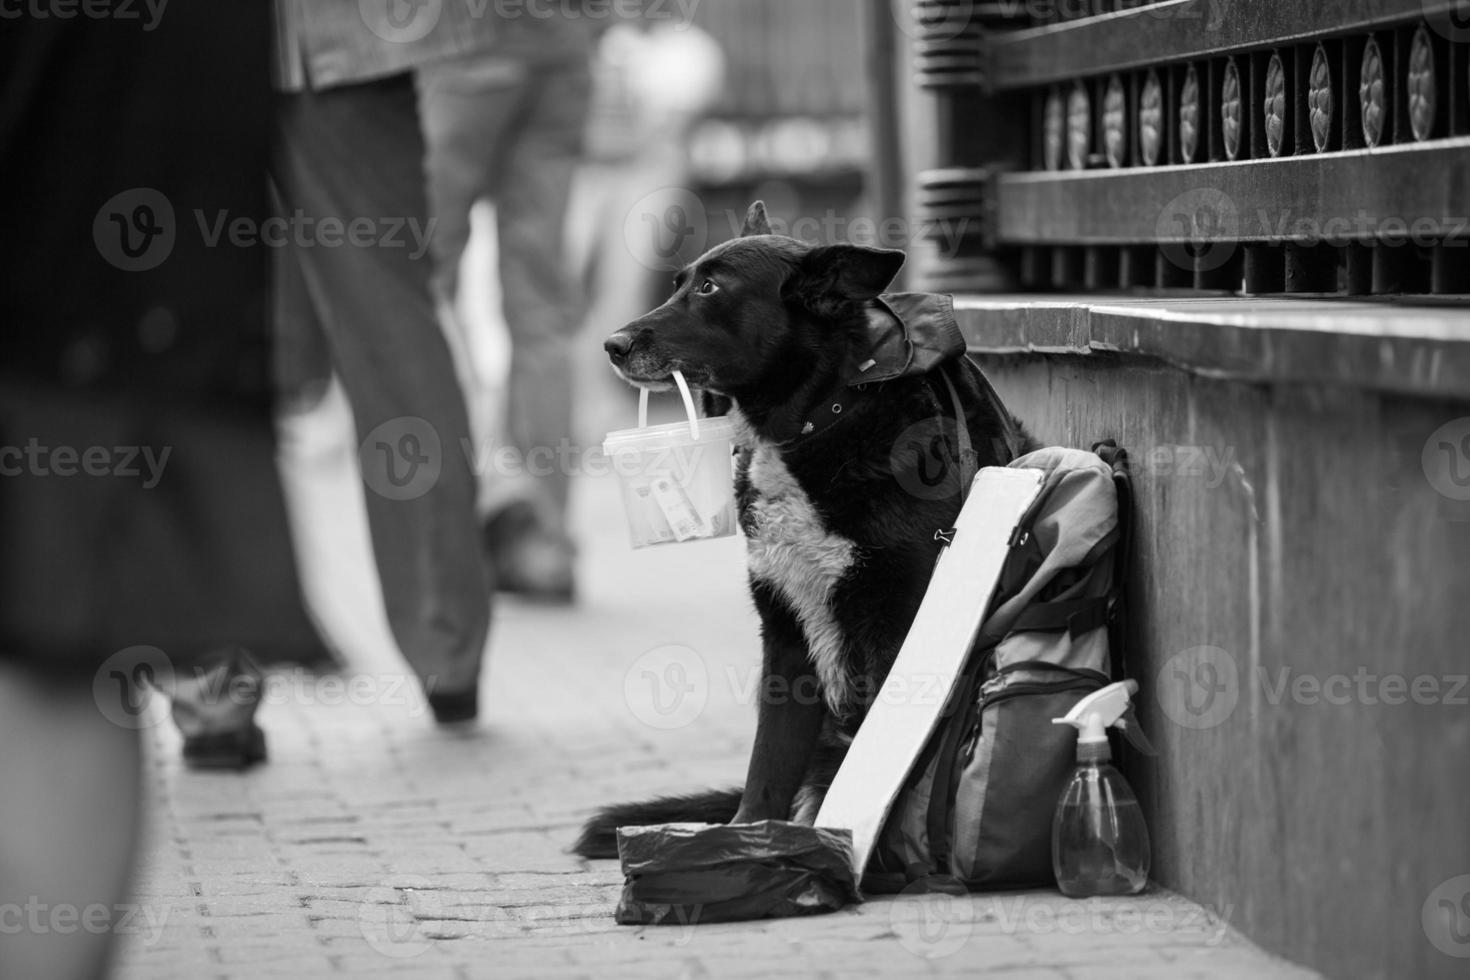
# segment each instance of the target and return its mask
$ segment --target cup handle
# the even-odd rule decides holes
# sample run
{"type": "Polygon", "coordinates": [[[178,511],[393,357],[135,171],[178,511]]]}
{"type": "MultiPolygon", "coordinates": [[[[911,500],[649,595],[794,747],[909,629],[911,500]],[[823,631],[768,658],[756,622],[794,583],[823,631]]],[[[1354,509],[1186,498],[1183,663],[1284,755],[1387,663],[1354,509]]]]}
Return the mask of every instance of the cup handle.
{"type": "MultiPolygon", "coordinates": [[[[699,436],[699,424],[698,415],[690,389],[682,373],[674,370],[673,376],[684,404],[689,423],[691,438],[697,440],[699,436]]],[[[638,424],[640,429],[648,428],[648,411],[650,392],[648,388],[639,388],[639,415],[638,424]]]]}
{"type": "MultiPolygon", "coordinates": [[[[673,373],[673,383],[679,386],[679,397],[684,398],[684,411],[689,417],[689,439],[700,439],[700,414],[694,407],[694,395],[689,394],[689,382],[684,381],[684,372],[677,371],[673,373]]],[[[638,429],[648,429],[648,388],[638,388],[638,429]]]]}
{"type": "Polygon", "coordinates": [[[683,400],[690,426],[691,439],[699,440],[699,428],[698,415],[690,389],[682,373],[674,370],[673,376],[683,400]]]}

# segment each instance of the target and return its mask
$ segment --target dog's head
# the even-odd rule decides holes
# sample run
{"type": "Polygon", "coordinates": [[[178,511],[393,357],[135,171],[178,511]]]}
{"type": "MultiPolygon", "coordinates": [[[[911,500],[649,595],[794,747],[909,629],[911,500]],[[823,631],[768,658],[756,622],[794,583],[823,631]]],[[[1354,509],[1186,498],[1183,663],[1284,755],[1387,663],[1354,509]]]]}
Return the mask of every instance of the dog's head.
{"type": "Polygon", "coordinates": [[[833,333],[863,328],[866,307],[886,289],[904,262],[904,252],[849,244],[817,246],[772,233],[764,204],[758,201],[750,207],[741,236],[712,249],[678,274],[673,295],[661,306],[614,333],[604,345],[618,374],[634,385],[660,390],[668,388],[677,369],[693,387],[732,396],[800,368],[833,344],[833,333]]]}

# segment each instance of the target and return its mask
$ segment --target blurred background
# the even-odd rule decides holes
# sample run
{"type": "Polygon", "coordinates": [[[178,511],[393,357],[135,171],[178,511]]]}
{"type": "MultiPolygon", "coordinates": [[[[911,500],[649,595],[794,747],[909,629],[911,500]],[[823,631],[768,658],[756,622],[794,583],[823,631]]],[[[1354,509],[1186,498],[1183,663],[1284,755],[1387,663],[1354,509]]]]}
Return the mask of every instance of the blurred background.
{"type": "MultiPolygon", "coordinates": [[[[1263,0],[658,0],[613,5],[567,0],[557,23],[515,3],[282,0],[214,7],[37,1],[0,7],[0,183],[11,195],[0,238],[0,890],[0,915],[37,895],[73,909],[136,894],[172,924],[122,957],[127,977],[194,976],[282,952],[314,959],[314,974],[393,972],[360,919],[400,865],[458,882],[465,867],[495,880],[468,899],[499,913],[535,893],[584,946],[578,972],[598,972],[614,876],[577,865],[564,846],[589,808],[610,799],[740,778],[751,732],[748,675],[758,644],[738,539],[632,552],[614,478],[594,465],[604,435],[637,424],[637,396],[609,370],[602,339],[667,297],[675,270],[738,231],[748,203],[763,198],[777,231],[811,241],[863,241],[910,252],[899,287],[951,293],[971,355],[1041,443],[1082,447],[1113,437],[1133,454],[1138,522],[1126,662],[1159,757],[1123,759],[1154,833],[1154,881],[1212,909],[1270,951],[1339,976],[1458,978],[1470,949],[1470,838],[1463,830],[1470,729],[1464,694],[1470,587],[1470,30],[1464,0],[1284,4],[1263,0]],[[236,218],[259,233],[274,213],[383,224],[426,217],[433,205],[445,221],[407,249],[254,239],[210,238],[236,218]],[[147,479],[37,462],[29,446],[156,462],[147,479]],[[698,710],[661,728],[659,681],[696,677],[698,710]],[[317,682],[347,675],[381,683],[362,704],[324,705],[317,682]],[[254,723],[260,685],[299,681],[254,723]],[[171,681],[188,668],[216,686],[201,700],[171,681]],[[529,474],[526,450],[550,453],[551,473],[529,474]],[[219,699],[235,680],[256,698],[219,699]]],[[[969,954],[944,960],[869,904],[835,967],[822,944],[805,946],[805,971],[971,971],[969,954]]],[[[0,979],[103,974],[110,937],[83,951],[53,929],[0,936],[0,979]]],[[[1151,947],[1108,946],[1120,975],[1257,975],[1216,946],[1184,964],[1178,929],[1151,947]]],[[[1023,934],[1016,963],[1093,958],[1095,939],[1023,934]]],[[[763,973],[768,935],[707,953],[763,973]]],[[[522,974],[545,967],[544,931],[513,954],[522,974]]],[[[654,420],[682,418],[678,398],[663,396],[654,420]]]]}

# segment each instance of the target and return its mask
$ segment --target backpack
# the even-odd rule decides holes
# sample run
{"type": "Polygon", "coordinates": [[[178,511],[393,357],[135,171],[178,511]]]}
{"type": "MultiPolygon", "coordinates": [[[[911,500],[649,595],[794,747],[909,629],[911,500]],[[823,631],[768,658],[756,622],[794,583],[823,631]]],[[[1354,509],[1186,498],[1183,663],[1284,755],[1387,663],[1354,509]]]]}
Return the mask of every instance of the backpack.
{"type": "MultiPolygon", "coordinates": [[[[865,870],[864,891],[891,892],[910,889],[949,891],[1052,884],[1051,825],[1057,801],[1075,765],[1076,732],[1069,726],[1051,724],[1087,694],[1113,681],[1110,632],[1114,649],[1122,632],[1124,568],[1127,559],[1132,495],[1125,452],[1109,440],[1088,451],[1051,447],[1017,457],[1008,465],[1044,470],[1044,487],[1017,526],[987,615],[934,732],[889,813],[865,870]]],[[[961,424],[959,454],[966,489],[974,476],[974,455],[961,424]]]]}

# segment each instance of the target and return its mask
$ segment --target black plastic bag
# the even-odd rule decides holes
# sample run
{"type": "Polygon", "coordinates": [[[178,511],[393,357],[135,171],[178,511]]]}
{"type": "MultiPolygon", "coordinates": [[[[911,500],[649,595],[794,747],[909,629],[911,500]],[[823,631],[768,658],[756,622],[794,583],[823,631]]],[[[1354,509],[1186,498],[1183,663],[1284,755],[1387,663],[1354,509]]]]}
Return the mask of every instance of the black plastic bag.
{"type": "Polygon", "coordinates": [[[684,925],[818,914],[835,911],[860,898],[852,867],[851,831],[816,828],[780,820],[738,825],[673,824],[645,827],[627,827],[618,829],[619,856],[626,881],[615,919],[623,925],[655,924],[684,925]]]}

